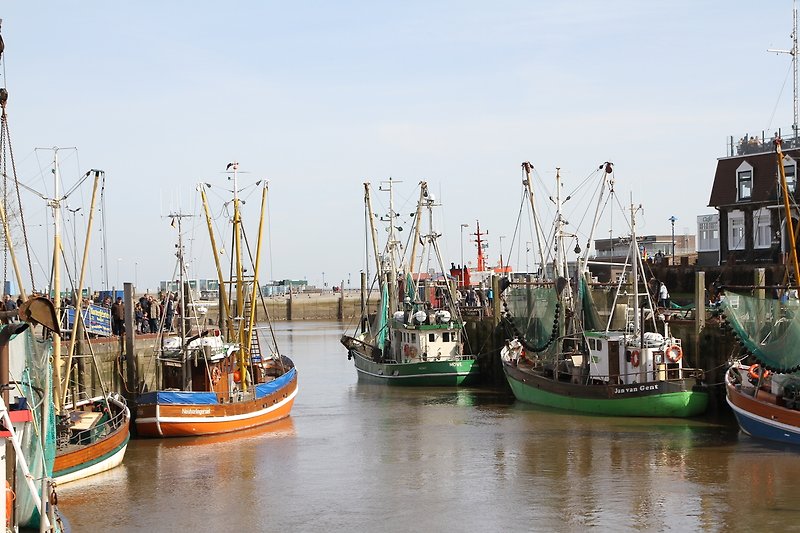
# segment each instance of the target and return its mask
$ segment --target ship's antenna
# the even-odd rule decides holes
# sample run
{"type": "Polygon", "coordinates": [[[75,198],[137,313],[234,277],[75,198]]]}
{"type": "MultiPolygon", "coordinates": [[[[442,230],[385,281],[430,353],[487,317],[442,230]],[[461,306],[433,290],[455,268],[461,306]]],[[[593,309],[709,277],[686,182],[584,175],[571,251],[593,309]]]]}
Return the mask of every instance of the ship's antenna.
{"type": "Polygon", "coordinates": [[[767,52],[784,53],[792,56],[793,76],[793,121],[792,128],[795,139],[798,135],[798,49],[798,20],[796,0],[793,0],[793,29],[791,37],[792,39],[792,46],[791,50],[773,49],[768,49],[767,52]]]}

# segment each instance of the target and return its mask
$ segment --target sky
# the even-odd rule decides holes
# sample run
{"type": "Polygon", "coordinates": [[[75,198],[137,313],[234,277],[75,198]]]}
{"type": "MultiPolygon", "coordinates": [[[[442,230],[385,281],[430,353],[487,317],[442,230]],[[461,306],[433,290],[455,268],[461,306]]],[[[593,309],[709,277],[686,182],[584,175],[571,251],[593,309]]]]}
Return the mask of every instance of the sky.
{"type": "MultiPolygon", "coordinates": [[[[676,0],[671,2],[415,1],[397,3],[344,1],[82,2],[7,1],[0,12],[5,49],[0,80],[9,91],[8,125],[18,180],[52,196],[52,151],[38,149],[58,146],[61,177],[67,190],[90,168],[105,170],[104,209],[95,219],[88,284],[95,288],[133,280],[142,291],[174,276],[176,233],[166,215],[176,211],[200,215],[196,184],[206,182],[220,229],[231,184],[224,169],[230,161],[239,161],[246,219],[254,242],[259,198],[254,182],[270,180],[265,279],[304,279],[315,285],[358,284],[358,273],[365,268],[363,182],[371,181],[376,214],[385,212],[389,196],[377,190],[381,181],[394,179],[398,212],[413,212],[417,183],[425,179],[441,204],[436,218],[444,262],[474,261],[475,247],[469,236],[478,220],[487,233],[489,258],[498,261],[501,244],[518,270],[523,238],[514,238],[520,207],[523,160],[532,162],[541,183],[552,183],[558,166],[566,191],[579,184],[605,161],[614,162],[616,189],[623,202],[642,204],[638,233],[668,235],[675,215],[675,233],[696,233],[696,216],[713,212],[708,204],[717,158],[726,156],[728,137],[789,128],[793,120],[791,56],[766,52],[768,48],[791,48],[792,4],[789,0],[765,2],[676,0]]],[[[45,202],[25,190],[21,193],[37,286],[46,279],[49,244],[45,202]]],[[[64,212],[65,256],[74,263],[72,240],[82,250],[92,185],[88,180],[63,202],[78,213],[64,212]]],[[[182,222],[193,277],[215,276],[204,219],[198,216],[182,222]]],[[[576,214],[591,209],[576,203],[576,214]]]]}

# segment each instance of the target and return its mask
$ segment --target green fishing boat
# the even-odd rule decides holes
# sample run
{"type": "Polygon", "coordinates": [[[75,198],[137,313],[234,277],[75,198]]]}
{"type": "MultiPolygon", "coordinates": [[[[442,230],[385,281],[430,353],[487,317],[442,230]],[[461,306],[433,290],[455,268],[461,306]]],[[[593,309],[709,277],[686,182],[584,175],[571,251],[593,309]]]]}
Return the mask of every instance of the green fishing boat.
{"type": "Polygon", "coordinates": [[[359,379],[392,385],[411,386],[454,386],[475,384],[480,378],[480,370],[475,356],[469,353],[469,345],[453,294],[454,290],[447,277],[436,241],[439,235],[432,228],[432,210],[436,200],[428,191],[426,182],[420,182],[420,195],[414,219],[414,231],[410,236],[412,244],[408,258],[403,257],[403,246],[396,237],[394,221],[398,218],[393,207],[392,184],[390,179],[387,189],[390,193],[388,239],[382,253],[378,251],[377,237],[371,205],[369,184],[365,183],[365,203],[372,236],[373,251],[377,267],[376,279],[381,295],[379,307],[372,321],[365,315],[361,321],[361,331],[352,335],[344,334],[341,341],[355,365],[359,379]],[[423,210],[427,210],[430,222],[428,235],[420,235],[423,210]],[[432,260],[439,264],[439,270],[430,269],[422,275],[416,267],[432,260]],[[417,242],[422,244],[421,254],[417,255],[417,242]]]}
{"type": "MultiPolygon", "coordinates": [[[[620,328],[612,330],[613,312],[605,326],[601,322],[589,288],[586,256],[579,258],[571,275],[568,269],[563,240],[571,235],[565,229],[559,201],[554,232],[556,256],[553,262],[552,279],[510,285],[503,294],[506,310],[504,320],[509,332],[509,338],[501,352],[505,376],[516,398],[523,402],[562,409],[609,416],[692,417],[706,411],[709,395],[702,381],[703,371],[686,365],[681,340],[670,333],[668,311],[654,307],[647,285],[641,282],[643,265],[635,230],[635,216],[638,209],[630,206],[630,245],[623,271],[618,280],[611,309],[623,313],[622,319],[616,321],[620,328]]],[[[560,198],[560,177],[557,172],[557,198],[560,198]]],[[[525,184],[532,198],[529,176],[525,184]]],[[[611,164],[606,164],[605,173],[611,174],[611,164]]]]}

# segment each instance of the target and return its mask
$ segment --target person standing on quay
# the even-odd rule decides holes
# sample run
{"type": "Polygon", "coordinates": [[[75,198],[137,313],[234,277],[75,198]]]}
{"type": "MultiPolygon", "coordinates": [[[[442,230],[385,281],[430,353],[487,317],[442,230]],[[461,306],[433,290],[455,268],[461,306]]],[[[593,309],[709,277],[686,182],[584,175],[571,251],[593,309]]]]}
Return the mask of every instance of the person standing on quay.
{"type": "Polygon", "coordinates": [[[117,297],[116,302],[111,306],[112,324],[112,335],[122,335],[124,332],[124,304],[121,297],[117,297]]]}
{"type": "Polygon", "coordinates": [[[166,298],[164,306],[165,310],[165,319],[164,330],[171,332],[173,329],[174,307],[173,303],[173,295],[169,292],[166,298]]]}
{"type": "Polygon", "coordinates": [[[156,333],[161,315],[161,307],[160,303],[157,299],[150,296],[149,298],[150,306],[149,321],[150,329],[150,333],[156,333]]]}

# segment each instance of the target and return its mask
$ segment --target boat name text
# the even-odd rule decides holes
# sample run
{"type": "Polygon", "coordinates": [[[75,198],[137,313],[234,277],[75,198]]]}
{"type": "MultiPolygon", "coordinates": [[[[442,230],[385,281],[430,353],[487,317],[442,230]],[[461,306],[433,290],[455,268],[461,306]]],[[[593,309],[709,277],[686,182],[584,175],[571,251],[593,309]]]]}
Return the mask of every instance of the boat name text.
{"type": "Polygon", "coordinates": [[[211,408],[200,409],[202,408],[182,408],[181,413],[185,415],[202,415],[211,413],[211,408]]]}
{"type": "Polygon", "coordinates": [[[645,384],[644,385],[640,385],[628,387],[620,387],[614,388],[614,394],[622,394],[639,392],[650,391],[654,391],[658,390],[658,384],[645,384]]]}

